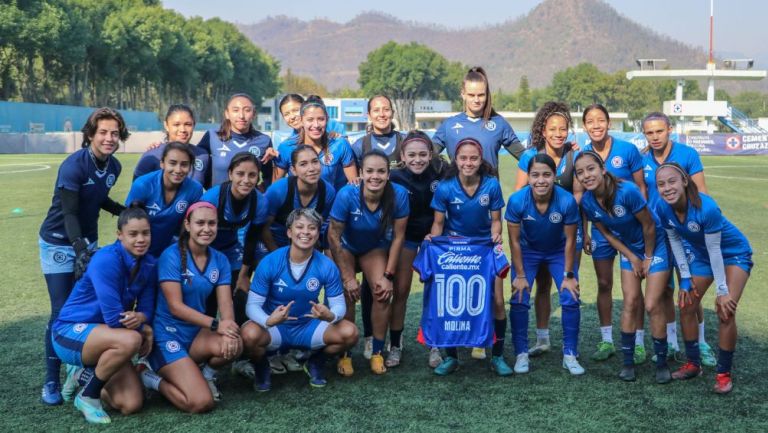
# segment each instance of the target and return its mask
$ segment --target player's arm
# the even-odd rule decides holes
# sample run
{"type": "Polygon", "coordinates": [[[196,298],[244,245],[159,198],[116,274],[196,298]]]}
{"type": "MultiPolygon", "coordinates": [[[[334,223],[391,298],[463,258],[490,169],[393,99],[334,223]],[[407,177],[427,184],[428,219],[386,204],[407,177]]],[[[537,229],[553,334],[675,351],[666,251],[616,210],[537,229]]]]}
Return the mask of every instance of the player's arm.
{"type": "MultiPolygon", "coordinates": [[[[176,281],[161,281],[160,286],[161,290],[165,298],[170,312],[173,317],[182,321],[204,328],[210,328],[215,318],[204,314],[186,305],[183,301],[182,291],[180,282],[176,281]]],[[[218,289],[217,291],[217,301],[218,299],[218,289]]]]}
{"type": "Polygon", "coordinates": [[[270,215],[267,220],[263,226],[261,234],[261,238],[267,249],[267,250],[271,252],[277,249],[278,247],[273,237],[271,230],[271,226],[274,221],[275,217],[270,215]]]}
{"type": "Polygon", "coordinates": [[[644,199],[647,200],[648,196],[647,186],[644,179],[644,174],[642,168],[632,173],[633,182],[637,185],[644,199]]]}
{"type": "Polygon", "coordinates": [[[492,210],[491,213],[491,238],[494,243],[498,244],[503,242],[502,234],[501,211],[499,210],[492,210]]]}
{"type": "Polygon", "coordinates": [[[697,173],[690,176],[690,178],[694,183],[697,187],[699,191],[706,194],[707,192],[707,188],[703,171],[697,173]]]}
{"type": "Polygon", "coordinates": [[[526,186],[528,182],[528,177],[527,172],[519,168],[518,167],[516,178],[515,191],[517,191],[526,186]]]}
{"type": "Polygon", "coordinates": [[[433,237],[441,236],[443,232],[444,228],[445,220],[445,213],[438,211],[434,211],[434,217],[432,226],[430,232],[427,236],[427,240],[429,240],[433,237]]]}
{"type": "Polygon", "coordinates": [[[355,278],[354,265],[354,260],[348,260],[348,254],[345,253],[341,244],[341,237],[345,227],[345,223],[341,221],[331,218],[328,230],[328,240],[333,258],[341,273],[342,281],[345,282],[355,278]]]}

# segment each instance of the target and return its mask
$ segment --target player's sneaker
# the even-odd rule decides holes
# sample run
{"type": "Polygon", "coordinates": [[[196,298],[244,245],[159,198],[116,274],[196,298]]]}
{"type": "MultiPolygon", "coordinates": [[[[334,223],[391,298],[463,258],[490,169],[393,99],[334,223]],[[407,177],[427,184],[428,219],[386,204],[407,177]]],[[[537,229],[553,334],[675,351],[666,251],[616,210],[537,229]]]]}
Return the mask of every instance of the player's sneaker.
{"type": "Polygon", "coordinates": [[[379,353],[372,355],[370,359],[370,365],[371,371],[375,374],[380,375],[386,373],[387,369],[385,366],[383,356],[379,353]]]}
{"type": "Polygon", "coordinates": [[[544,354],[545,353],[550,351],[551,347],[549,338],[544,340],[537,340],[536,344],[531,348],[530,348],[528,353],[530,357],[536,357],[544,354]]]}
{"type": "Polygon", "coordinates": [[[255,373],[254,368],[250,360],[241,359],[233,362],[231,368],[232,372],[237,374],[246,378],[252,379],[255,377],[255,373]]]}
{"type": "Polygon", "coordinates": [[[364,358],[370,360],[372,355],[373,355],[373,338],[374,337],[370,336],[364,338],[364,349],[363,354],[364,358]]]}
{"type": "Polygon", "coordinates": [[[623,366],[618,376],[622,381],[629,382],[635,381],[636,379],[635,367],[633,366],[623,366]]]}
{"type": "Polygon", "coordinates": [[[222,395],[217,386],[217,380],[214,376],[213,378],[205,378],[210,391],[212,395],[214,401],[217,402],[221,401],[222,397],[222,395]]]}
{"type": "Polygon", "coordinates": [[[633,361],[635,365],[640,365],[646,362],[647,358],[647,354],[644,346],[642,345],[635,345],[634,350],[633,361]]]}
{"type": "Polygon", "coordinates": [[[528,373],[530,369],[529,358],[528,353],[522,353],[517,355],[514,367],[514,372],[517,374],[524,374],[528,373]]]}
{"type": "Polygon", "coordinates": [[[393,346],[388,353],[385,363],[386,367],[390,368],[399,366],[402,356],[402,348],[393,346]]]}
{"type": "Polygon", "coordinates": [[[585,374],[585,369],[581,366],[579,362],[575,355],[563,355],[562,367],[567,370],[568,370],[571,375],[581,375],[585,374]]]}
{"type": "Polygon", "coordinates": [[[441,376],[446,376],[458,370],[459,368],[459,364],[458,359],[450,356],[446,356],[440,364],[434,369],[434,374],[441,376]]]}
{"type": "Polygon", "coordinates": [[[342,376],[346,377],[350,377],[353,375],[354,371],[351,357],[347,356],[343,356],[338,359],[337,364],[337,372],[342,376]]]}
{"type": "Polygon", "coordinates": [[[59,384],[53,381],[48,381],[50,382],[46,382],[42,388],[41,395],[41,401],[43,404],[51,406],[56,405],[61,405],[63,402],[62,393],[61,395],[59,384]]]}
{"type": "Polygon", "coordinates": [[[74,405],[84,416],[88,423],[105,424],[112,422],[109,416],[104,410],[99,399],[84,398],[81,394],[77,394],[74,400],[74,405]]]}
{"type": "Polygon", "coordinates": [[[291,372],[302,371],[303,367],[294,356],[293,351],[287,353],[280,356],[280,359],[286,370],[291,372]]]}
{"type": "Polygon", "coordinates": [[[669,367],[665,365],[665,366],[661,367],[657,367],[655,377],[657,384],[666,384],[672,381],[671,373],[669,367]]]}
{"type": "Polygon", "coordinates": [[[701,364],[704,366],[713,367],[717,365],[717,360],[714,352],[710,345],[705,342],[701,342],[699,345],[701,360],[701,364]]]}
{"type": "Polygon", "coordinates": [[[280,354],[276,354],[268,358],[268,362],[272,373],[273,374],[279,375],[287,373],[287,370],[285,366],[282,362],[282,358],[280,354]]]}
{"type": "Polygon", "coordinates": [[[674,372],[672,374],[672,378],[676,380],[685,380],[697,377],[702,375],[702,368],[690,362],[686,362],[684,365],[674,372]]]}
{"type": "Polygon", "coordinates": [[[730,393],[733,387],[732,380],[730,371],[725,373],[720,373],[716,375],[714,388],[713,389],[715,393],[721,394],[725,394],[730,393]]]}
{"type": "Polygon", "coordinates": [[[608,359],[613,356],[616,352],[615,345],[611,342],[602,341],[597,344],[597,349],[590,357],[591,360],[596,361],[604,361],[608,359]]]}
{"type": "Polygon", "coordinates": [[[486,353],[486,349],[481,347],[474,347],[471,352],[471,356],[473,359],[482,360],[486,359],[487,355],[486,353]]]}
{"type": "Polygon", "coordinates": [[[309,382],[311,387],[317,388],[321,388],[326,386],[327,382],[324,376],[324,358],[318,361],[311,358],[304,364],[303,369],[309,377],[309,382]]]}
{"type": "Polygon", "coordinates": [[[512,375],[513,371],[502,356],[492,356],[491,361],[491,370],[495,372],[499,376],[503,377],[512,375]]]}
{"type": "Polygon", "coordinates": [[[254,374],[253,387],[254,391],[262,393],[267,392],[271,390],[271,376],[272,372],[271,365],[263,360],[253,368],[254,374]]]}
{"type": "Polygon", "coordinates": [[[440,365],[443,361],[439,348],[433,347],[430,350],[428,363],[430,367],[434,369],[435,368],[440,365]]]}
{"type": "Polygon", "coordinates": [[[67,364],[66,367],[66,378],[61,390],[61,394],[64,401],[71,401],[77,392],[79,385],[78,377],[83,368],[67,364]]]}
{"type": "MultiPolygon", "coordinates": [[[[674,347],[670,344],[668,344],[667,359],[668,360],[673,360],[677,361],[680,356],[680,350],[674,347]]],[[[657,355],[655,353],[651,358],[651,362],[655,363],[657,359],[657,355]]]]}

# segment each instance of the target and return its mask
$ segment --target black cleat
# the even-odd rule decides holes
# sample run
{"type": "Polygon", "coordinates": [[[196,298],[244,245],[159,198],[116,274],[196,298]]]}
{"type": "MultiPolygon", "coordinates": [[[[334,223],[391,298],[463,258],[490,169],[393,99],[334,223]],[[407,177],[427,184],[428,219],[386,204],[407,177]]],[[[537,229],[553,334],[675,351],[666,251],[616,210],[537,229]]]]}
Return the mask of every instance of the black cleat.
{"type": "Polygon", "coordinates": [[[627,382],[631,382],[636,380],[636,377],[635,370],[634,366],[624,366],[619,374],[619,378],[623,381],[627,382]]]}
{"type": "Polygon", "coordinates": [[[672,381],[671,371],[667,365],[662,367],[658,367],[656,371],[656,380],[657,384],[666,384],[672,381]]]}

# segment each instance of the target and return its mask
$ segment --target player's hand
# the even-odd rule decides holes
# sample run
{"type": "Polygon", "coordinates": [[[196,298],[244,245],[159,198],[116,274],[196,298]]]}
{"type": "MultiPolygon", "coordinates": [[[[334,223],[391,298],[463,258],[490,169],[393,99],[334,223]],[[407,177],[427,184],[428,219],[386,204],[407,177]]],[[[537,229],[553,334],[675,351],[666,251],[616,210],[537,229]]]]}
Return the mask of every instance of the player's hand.
{"type": "Polygon", "coordinates": [[[96,251],[96,249],[85,248],[76,253],[76,256],[74,266],[74,281],[78,280],[85,274],[88,265],[93,255],[96,251]]]}
{"type": "Polygon", "coordinates": [[[223,338],[221,341],[221,355],[224,359],[229,360],[233,359],[241,353],[242,347],[242,340],[238,337],[233,338],[223,338]]]}
{"type": "Polygon", "coordinates": [[[139,349],[139,356],[142,357],[148,356],[152,349],[154,336],[153,335],[153,330],[150,325],[146,324],[145,323],[141,331],[142,338],[142,342],[139,349]]]}
{"type": "Polygon", "coordinates": [[[328,322],[332,322],[335,318],[335,316],[326,305],[312,301],[309,302],[312,306],[310,313],[304,315],[305,317],[318,319],[323,320],[328,322]]]}
{"type": "Polygon", "coordinates": [[[220,335],[225,336],[231,338],[238,338],[240,334],[240,327],[232,320],[222,319],[219,323],[216,333],[220,335]]]}
{"type": "Polygon", "coordinates": [[[638,258],[633,254],[627,259],[629,259],[631,266],[632,271],[634,276],[638,278],[644,278],[644,261],[638,258]]]}
{"type": "Polygon", "coordinates": [[[564,278],[562,282],[562,290],[568,290],[574,300],[579,301],[580,297],[580,287],[577,278],[564,278]]]}
{"type": "Polygon", "coordinates": [[[719,318],[724,321],[735,315],[738,302],[732,299],[730,294],[716,296],[715,304],[716,312],[719,318]]]}
{"type": "Polygon", "coordinates": [[[643,261],[643,276],[651,275],[650,274],[650,268],[652,264],[653,258],[653,256],[649,256],[651,257],[646,257],[643,261]]]}
{"type": "Polygon", "coordinates": [[[142,324],[146,322],[146,317],[143,313],[139,312],[131,311],[126,311],[121,313],[119,322],[127,329],[137,329],[142,324]]]}
{"type": "Polygon", "coordinates": [[[571,146],[571,150],[575,153],[580,151],[581,149],[579,143],[576,141],[572,141],[574,142],[570,142],[571,146]]]}
{"type": "Polygon", "coordinates": [[[512,282],[512,290],[511,295],[513,298],[516,294],[518,297],[518,302],[522,304],[523,298],[523,292],[530,292],[530,288],[526,278],[523,276],[517,276],[512,282]]]}
{"type": "Polygon", "coordinates": [[[279,306],[276,308],[268,318],[266,322],[267,326],[274,326],[289,320],[297,320],[297,318],[289,315],[290,309],[295,301],[290,301],[288,304],[279,306]]]}
{"type": "Polygon", "coordinates": [[[279,154],[276,149],[272,148],[274,147],[268,147],[264,153],[264,155],[261,160],[262,165],[267,163],[273,159],[279,156],[279,154]]]}
{"type": "Polygon", "coordinates": [[[159,141],[155,142],[153,142],[148,145],[146,149],[147,151],[155,149],[161,146],[163,143],[159,141]]]}
{"type": "Polygon", "coordinates": [[[503,241],[502,234],[500,233],[492,233],[491,238],[492,242],[495,244],[501,244],[503,241]]]}
{"type": "Polygon", "coordinates": [[[431,233],[429,233],[425,236],[424,240],[431,242],[433,237],[431,233]]]}
{"type": "Polygon", "coordinates": [[[382,276],[375,284],[373,288],[373,294],[378,302],[388,302],[391,300],[393,292],[393,282],[382,276]]]}
{"type": "Polygon", "coordinates": [[[592,248],[591,237],[587,234],[585,233],[583,237],[583,251],[586,255],[590,255],[591,257],[592,251],[593,253],[592,248]]]}
{"type": "Polygon", "coordinates": [[[356,278],[352,278],[343,282],[343,287],[345,292],[345,296],[352,302],[357,302],[360,298],[360,285],[356,278]]]}

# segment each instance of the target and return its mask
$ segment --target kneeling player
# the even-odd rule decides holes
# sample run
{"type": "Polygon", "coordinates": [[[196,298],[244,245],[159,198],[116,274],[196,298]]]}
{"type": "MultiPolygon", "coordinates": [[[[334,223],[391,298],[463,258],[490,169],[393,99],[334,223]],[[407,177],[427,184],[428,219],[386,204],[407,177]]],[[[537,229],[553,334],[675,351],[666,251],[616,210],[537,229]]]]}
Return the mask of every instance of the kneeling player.
{"type": "Polygon", "coordinates": [[[346,312],[346,306],[339,271],[335,264],[315,248],[319,238],[322,218],[315,210],[303,208],[291,212],[286,222],[288,235],[292,245],[277,249],[265,257],[257,267],[250,289],[246,311],[249,319],[242,327],[242,335],[246,352],[256,365],[255,390],[261,392],[268,391],[271,387],[270,367],[264,356],[266,350],[275,350],[283,348],[308,349],[314,351],[304,368],[310,378],[310,386],[323,387],[327,383],[324,376],[325,354],[341,354],[358,342],[358,330],[353,323],[343,319],[346,312]],[[325,290],[324,297],[329,306],[319,303],[320,288],[325,290]]]}

